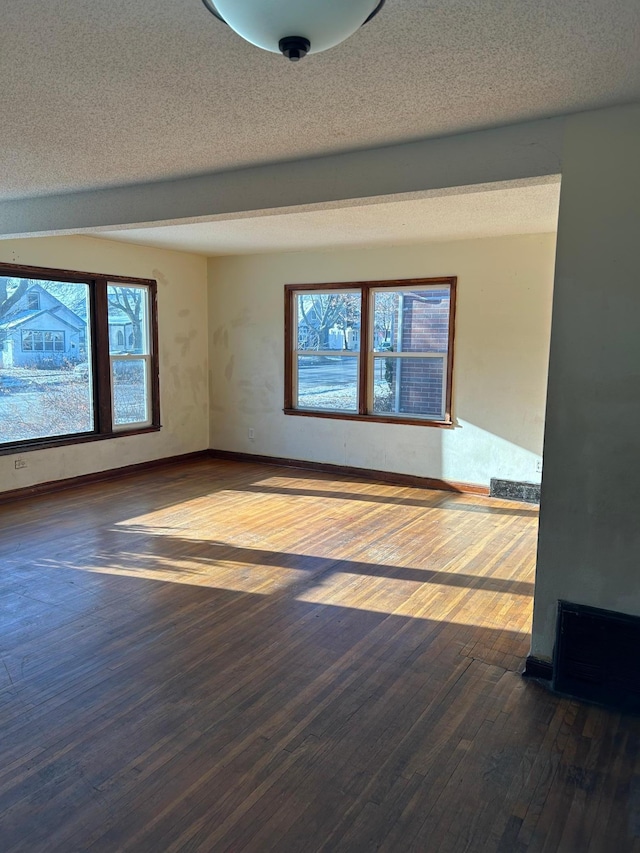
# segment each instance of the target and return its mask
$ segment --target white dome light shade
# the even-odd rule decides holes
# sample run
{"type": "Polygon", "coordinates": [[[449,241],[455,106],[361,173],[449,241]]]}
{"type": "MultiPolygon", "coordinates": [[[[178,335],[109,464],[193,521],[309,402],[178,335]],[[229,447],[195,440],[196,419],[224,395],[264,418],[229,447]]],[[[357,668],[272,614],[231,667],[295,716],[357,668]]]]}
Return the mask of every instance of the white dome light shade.
{"type": "Polygon", "coordinates": [[[310,43],[309,53],[321,52],[337,45],[355,33],[382,4],[379,0],[204,0],[205,5],[245,40],[265,50],[276,53],[285,52],[279,42],[283,39],[297,37],[310,43]]]}

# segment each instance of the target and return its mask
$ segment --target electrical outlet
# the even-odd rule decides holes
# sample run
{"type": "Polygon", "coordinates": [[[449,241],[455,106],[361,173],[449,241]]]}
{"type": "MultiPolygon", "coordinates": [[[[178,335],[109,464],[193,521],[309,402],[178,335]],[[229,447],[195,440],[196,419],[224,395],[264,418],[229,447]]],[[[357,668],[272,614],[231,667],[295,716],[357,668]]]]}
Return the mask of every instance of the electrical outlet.
{"type": "Polygon", "coordinates": [[[540,459],[536,461],[536,472],[537,474],[541,474],[543,465],[542,459],[540,459]]]}
{"type": "Polygon", "coordinates": [[[251,428],[248,428],[248,439],[252,441],[255,439],[255,432],[254,428],[249,427],[251,428]]]}
{"type": "Polygon", "coordinates": [[[27,468],[27,463],[25,460],[21,459],[16,459],[14,465],[15,463],[15,470],[27,468]]]}

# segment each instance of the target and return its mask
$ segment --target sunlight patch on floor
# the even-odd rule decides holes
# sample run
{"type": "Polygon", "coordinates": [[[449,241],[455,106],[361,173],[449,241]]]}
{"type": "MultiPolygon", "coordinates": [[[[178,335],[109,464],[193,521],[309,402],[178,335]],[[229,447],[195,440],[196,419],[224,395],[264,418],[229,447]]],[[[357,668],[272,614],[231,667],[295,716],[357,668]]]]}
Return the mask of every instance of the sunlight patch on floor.
{"type": "Polygon", "coordinates": [[[449,614],[455,613],[457,623],[481,627],[499,627],[514,630],[528,630],[528,619],[526,625],[510,624],[509,613],[513,606],[519,607],[523,594],[465,587],[452,587],[447,584],[439,584],[436,577],[427,582],[382,578],[375,578],[343,572],[337,572],[296,596],[296,600],[301,602],[341,607],[408,617],[447,621],[449,614]]]}

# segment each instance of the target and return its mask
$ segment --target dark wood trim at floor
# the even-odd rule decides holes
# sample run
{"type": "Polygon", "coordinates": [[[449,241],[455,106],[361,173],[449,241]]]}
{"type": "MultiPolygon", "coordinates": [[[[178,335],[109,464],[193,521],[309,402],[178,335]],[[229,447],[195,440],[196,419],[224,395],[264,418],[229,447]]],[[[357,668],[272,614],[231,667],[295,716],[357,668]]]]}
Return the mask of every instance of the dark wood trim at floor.
{"type": "Polygon", "coordinates": [[[526,677],[539,678],[551,681],[553,676],[553,667],[552,663],[532,656],[528,656],[526,662],[523,674],[526,677]]]}
{"type": "Polygon", "coordinates": [[[310,461],[214,449],[210,449],[209,453],[212,458],[230,461],[255,463],[272,465],[360,478],[370,481],[377,481],[392,485],[441,490],[464,494],[470,494],[480,496],[489,496],[489,488],[481,485],[416,476],[407,474],[310,461]]]}
{"type": "Polygon", "coordinates": [[[169,465],[200,460],[209,459],[209,450],[203,450],[195,452],[147,461],[78,476],[51,481],[1,492],[0,493],[0,505],[11,503],[18,500],[61,491],[94,483],[113,480],[169,465]]]}
{"type": "Polygon", "coordinates": [[[21,499],[60,491],[83,485],[115,479],[166,465],[211,458],[229,461],[254,463],[299,469],[352,477],[392,485],[431,489],[488,497],[490,488],[481,485],[423,477],[413,475],[302,460],[213,449],[209,449],[130,465],[63,479],[52,481],[0,492],[0,505],[21,499]]]}

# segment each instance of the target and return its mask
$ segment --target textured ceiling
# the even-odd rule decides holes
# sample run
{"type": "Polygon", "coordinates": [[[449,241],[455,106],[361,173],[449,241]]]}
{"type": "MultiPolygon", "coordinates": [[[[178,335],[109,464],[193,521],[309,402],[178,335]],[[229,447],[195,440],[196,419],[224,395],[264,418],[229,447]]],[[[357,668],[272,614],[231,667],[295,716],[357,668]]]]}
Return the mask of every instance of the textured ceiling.
{"type": "Polygon", "coordinates": [[[206,11],[199,0],[71,0],[44,3],[40,0],[2,0],[0,15],[0,108],[4,119],[0,139],[0,198],[8,199],[64,191],[141,182],[440,135],[635,100],[640,97],[640,2],[631,0],[388,0],[380,15],[343,45],[295,64],[249,46],[206,11]]]}
{"type": "Polygon", "coordinates": [[[551,232],[556,231],[559,199],[559,180],[539,185],[534,184],[458,194],[447,194],[441,197],[406,200],[340,208],[156,227],[94,232],[94,236],[211,255],[382,245],[400,245],[412,243],[516,234],[551,232]]]}

